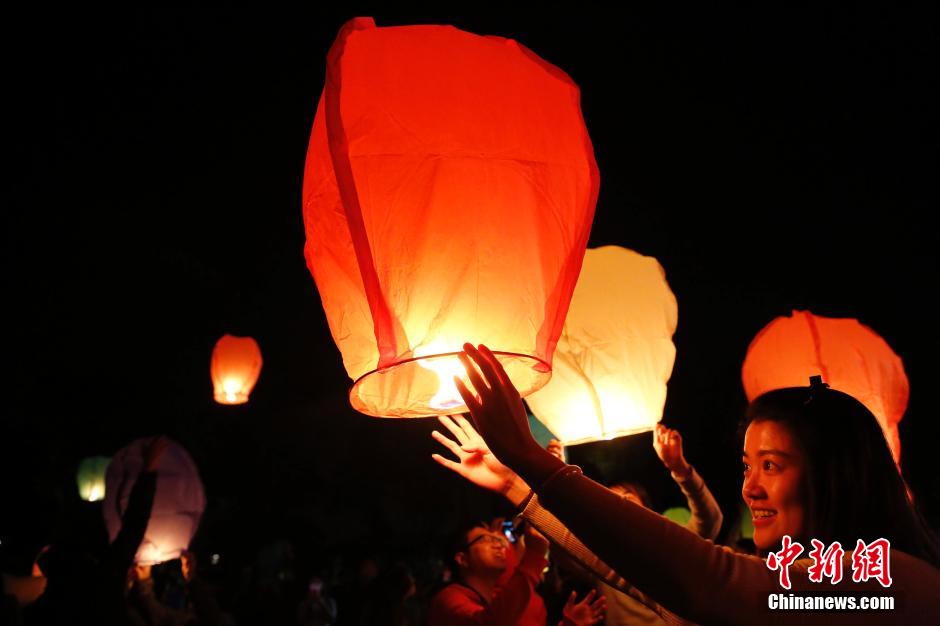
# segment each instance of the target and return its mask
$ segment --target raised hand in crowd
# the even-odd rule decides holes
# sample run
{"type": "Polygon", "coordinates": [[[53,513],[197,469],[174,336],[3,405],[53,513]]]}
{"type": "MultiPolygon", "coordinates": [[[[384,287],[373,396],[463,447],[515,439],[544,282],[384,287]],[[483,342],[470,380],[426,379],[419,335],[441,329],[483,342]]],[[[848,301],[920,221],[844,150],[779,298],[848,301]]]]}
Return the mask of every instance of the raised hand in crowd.
{"type": "Polygon", "coordinates": [[[576,602],[576,592],[572,591],[563,609],[563,619],[560,626],[593,626],[604,620],[606,609],[606,599],[602,596],[595,597],[596,591],[591,589],[580,602],[576,602]]]}
{"type": "Polygon", "coordinates": [[[455,384],[470,412],[481,436],[489,445],[490,449],[503,464],[517,471],[525,481],[536,485],[565,464],[541,447],[532,436],[527,417],[520,395],[510,381],[503,368],[491,351],[482,344],[477,348],[467,342],[459,357],[465,368],[471,384],[476,393],[468,389],[460,378],[454,377],[455,384]]]}
{"type": "Polygon", "coordinates": [[[464,416],[439,416],[439,421],[455,437],[455,441],[436,431],[432,431],[432,437],[444,446],[458,458],[457,463],[436,453],[431,455],[435,461],[462,476],[471,482],[483,488],[502,494],[515,504],[519,504],[529,492],[528,487],[517,474],[500,462],[490,450],[486,443],[464,416]]]}
{"type": "Polygon", "coordinates": [[[656,453],[667,469],[681,479],[687,477],[691,472],[691,467],[685,459],[681,434],[676,430],[665,427],[661,424],[657,424],[654,431],[653,446],[656,453]]]}

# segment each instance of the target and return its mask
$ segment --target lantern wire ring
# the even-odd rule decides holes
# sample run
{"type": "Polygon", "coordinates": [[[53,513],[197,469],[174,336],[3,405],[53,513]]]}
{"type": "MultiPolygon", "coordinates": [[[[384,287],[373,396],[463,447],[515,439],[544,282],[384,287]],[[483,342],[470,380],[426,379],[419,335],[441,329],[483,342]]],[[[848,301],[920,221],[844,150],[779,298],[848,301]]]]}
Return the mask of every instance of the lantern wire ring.
{"type": "MultiPolygon", "coordinates": [[[[434,354],[417,357],[413,357],[395,362],[385,367],[374,369],[362,375],[354,381],[352,386],[355,387],[361,381],[372,374],[379,373],[384,373],[402,365],[423,360],[437,359],[439,357],[443,357],[456,356],[464,352],[462,350],[451,352],[434,354]]],[[[496,356],[522,357],[521,358],[537,361],[537,365],[533,366],[537,371],[544,372],[551,372],[552,368],[549,364],[539,357],[527,354],[504,351],[490,351],[496,356]]]]}
{"type": "MultiPolygon", "coordinates": [[[[361,412],[377,417],[388,417],[380,414],[358,408],[353,398],[357,388],[363,380],[377,373],[386,373],[414,362],[434,360],[444,357],[455,357],[463,351],[454,351],[443,353],[433,354],[410,358],[395,362],[388,366],[372,370],[364,374],[355,380],[349,391],[351,401],[354,407],[361,412]]],[[[535,362],[531,367],[536,371],[543,374],[550,374],[552,370],[550,365],[541,358],[528,354],[505,351],[492,351],[496,357],[514,357],[535,362]]],[[[525,395],[535,392],[547,383],[549,377],[544,377],[544,382],[534,388],[529,389],[525,395]]],[[[436,414],[444,414],[439,412],[429,413],[425,416],[436,414]]],[[[419,415],[414,415],[410,417],[419,417],[419,415]]]]}

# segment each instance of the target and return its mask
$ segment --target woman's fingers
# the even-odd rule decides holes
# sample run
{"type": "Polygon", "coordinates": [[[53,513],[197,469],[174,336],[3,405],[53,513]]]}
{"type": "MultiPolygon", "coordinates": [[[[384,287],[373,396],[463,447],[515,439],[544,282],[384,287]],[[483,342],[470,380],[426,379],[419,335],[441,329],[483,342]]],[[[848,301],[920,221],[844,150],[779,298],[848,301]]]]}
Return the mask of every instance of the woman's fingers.
{"type": "MultiPolygon", "coordinates": [[[[490,388],[481,376],[474,364],[478,360],[475,358],[471,361],[472,354],[469,357],[467,352],[462,352],[457,355],[466,372],[471,383],[477,392],[478,395],[482,398],[485,392],[489,392],[490,388]]],[[[467,343],[464,347],[469,346],[467,343]]]]}
{"type": "Polygon", "coordinates": [[[431,436],[437,441],[443,445],[459,459],[463,460],[464,457],[468,455],[459,445],[452,440],[437,431],[432,431],[431,436]]]}
{"type": "Polygon", "coordinates": [[[462,426],[458,426],[450,416],[440,415],[438,418],[440,423],[451,432],[460,444],[461,446],[465,446],[469,443],[469,439],[465,433],[462,426]]]}
{"type": "Polygon", "coordinates": [[[476,365],[488,384],[488,388],[496,386],[499,381],[498,376],[492,371],[492,367],[482,354],[476,347],[469,343],[465,343],[463,347],[465,352],[476,365]]]}
{"type": "Polygon", "coordinates": [[[431,455],[433,460],[434,460],[441,465],[461,475],[464,475],[464,470],[463,466],[459,463],[453,461],[435,453],[431,455]]]}
{"type": "Polygon", "coordinates": [[[503,386],[512,386],[509,378],[502,364],[492,351],[485,344],[480,344],[478,348],[479,351],[490,364],[492,369],[499,379],[503,386]]]}
{"type": "Polygon", "coordinates": [[[454,383],[464,402],[471,414],[478,413],[481,411],[481,405],[472,392],[468,390],[466,386],[460,378],[455,376],[454,379],[454,383]]]}
{"type": "Polygon", "coordinates": [[[502,381],[492,362],[479,350],[470,343],[464,343],[464,350],[465,352],[479,368],[488,385],[488,389],[491,388],[503,387],[502,381]]]}
{"type": "Polygon", "coordinates": [[[479,434],[467,419],[467,418],[460,414],[458,414],[450,417],[462,430],[467,439],[469,445],[485,446],[485,442],[479,434]]]}

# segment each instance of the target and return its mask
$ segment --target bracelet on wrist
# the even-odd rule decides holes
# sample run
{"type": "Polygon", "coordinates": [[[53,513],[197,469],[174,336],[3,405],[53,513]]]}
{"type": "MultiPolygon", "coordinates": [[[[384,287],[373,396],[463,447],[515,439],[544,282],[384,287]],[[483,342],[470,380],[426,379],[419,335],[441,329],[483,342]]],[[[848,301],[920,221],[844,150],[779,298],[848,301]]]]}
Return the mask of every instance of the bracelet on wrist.
{"type": "Polygon", "coordinates": [[[538,491],[543,491],[552,484],[563,480],[569,476],[576,474],[583,475],[583,471],[579,466],[573,465],[563,465],[554,472],[546,479],[542,483],[538,491]]]}

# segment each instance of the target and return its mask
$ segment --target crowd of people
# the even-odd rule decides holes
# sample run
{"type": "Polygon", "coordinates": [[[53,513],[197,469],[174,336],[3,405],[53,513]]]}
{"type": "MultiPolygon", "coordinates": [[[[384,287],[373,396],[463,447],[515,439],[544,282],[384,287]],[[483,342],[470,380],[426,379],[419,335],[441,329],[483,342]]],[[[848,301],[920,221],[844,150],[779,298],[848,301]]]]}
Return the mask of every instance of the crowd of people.
{"type": "Polygon", "coordinates": [[[474,521],[458,529],[439,560],[424,563],[368,558],[323,567],[305,577],[287,567],[246,569],[236,584],[203,576],[194,553],[157,566],[134,563],[153,505],[159,459],[168,446],[165,437],[154,438],[145,449],[144,466],[133,487],[118,536],[109,542],[100,524],[71,523],[37,557],[32,578],[3,577],[2,624],[102,624],[226,626],[236,624],[295,624],[301,626],[469,626],[473,625],[592,626],[598,624],[832,622],[827,612],[774,613],[767,600],[776,593],[820,593],[823,574],[831,578],[827,592],[859,596],[891,593],[899,602],[888,612],[841,612],[838,623],[940,623],[940,543],[917,511],[874,416],[860,402],[815,378],[808,386],[770,391],[751,402],[742,424],[742,495],[754,523],[754,554],[714,544],[724,517],[706,484],[685,457],[680,433],[658,425],[653,448],[687,499],[691,517],[684,527],[649,510],[642,485],[625,482],[602,487],[566,462],[558,441],[543,449],[532,437],[522,400],[496,358],[485,346],[466,345],[461,356],[471,386],[455,379],[470,414],[439,417],[446,434],[432,433],[447,454],[433,454],[435,461],[477,485],[504,496],[518,514],[515,521],[502,518],[474,521]],[[883,548],[873,565],[865,543],[883,548]],[[854,574],[860,563],[870,567],[865,577],[854,574]]]}

